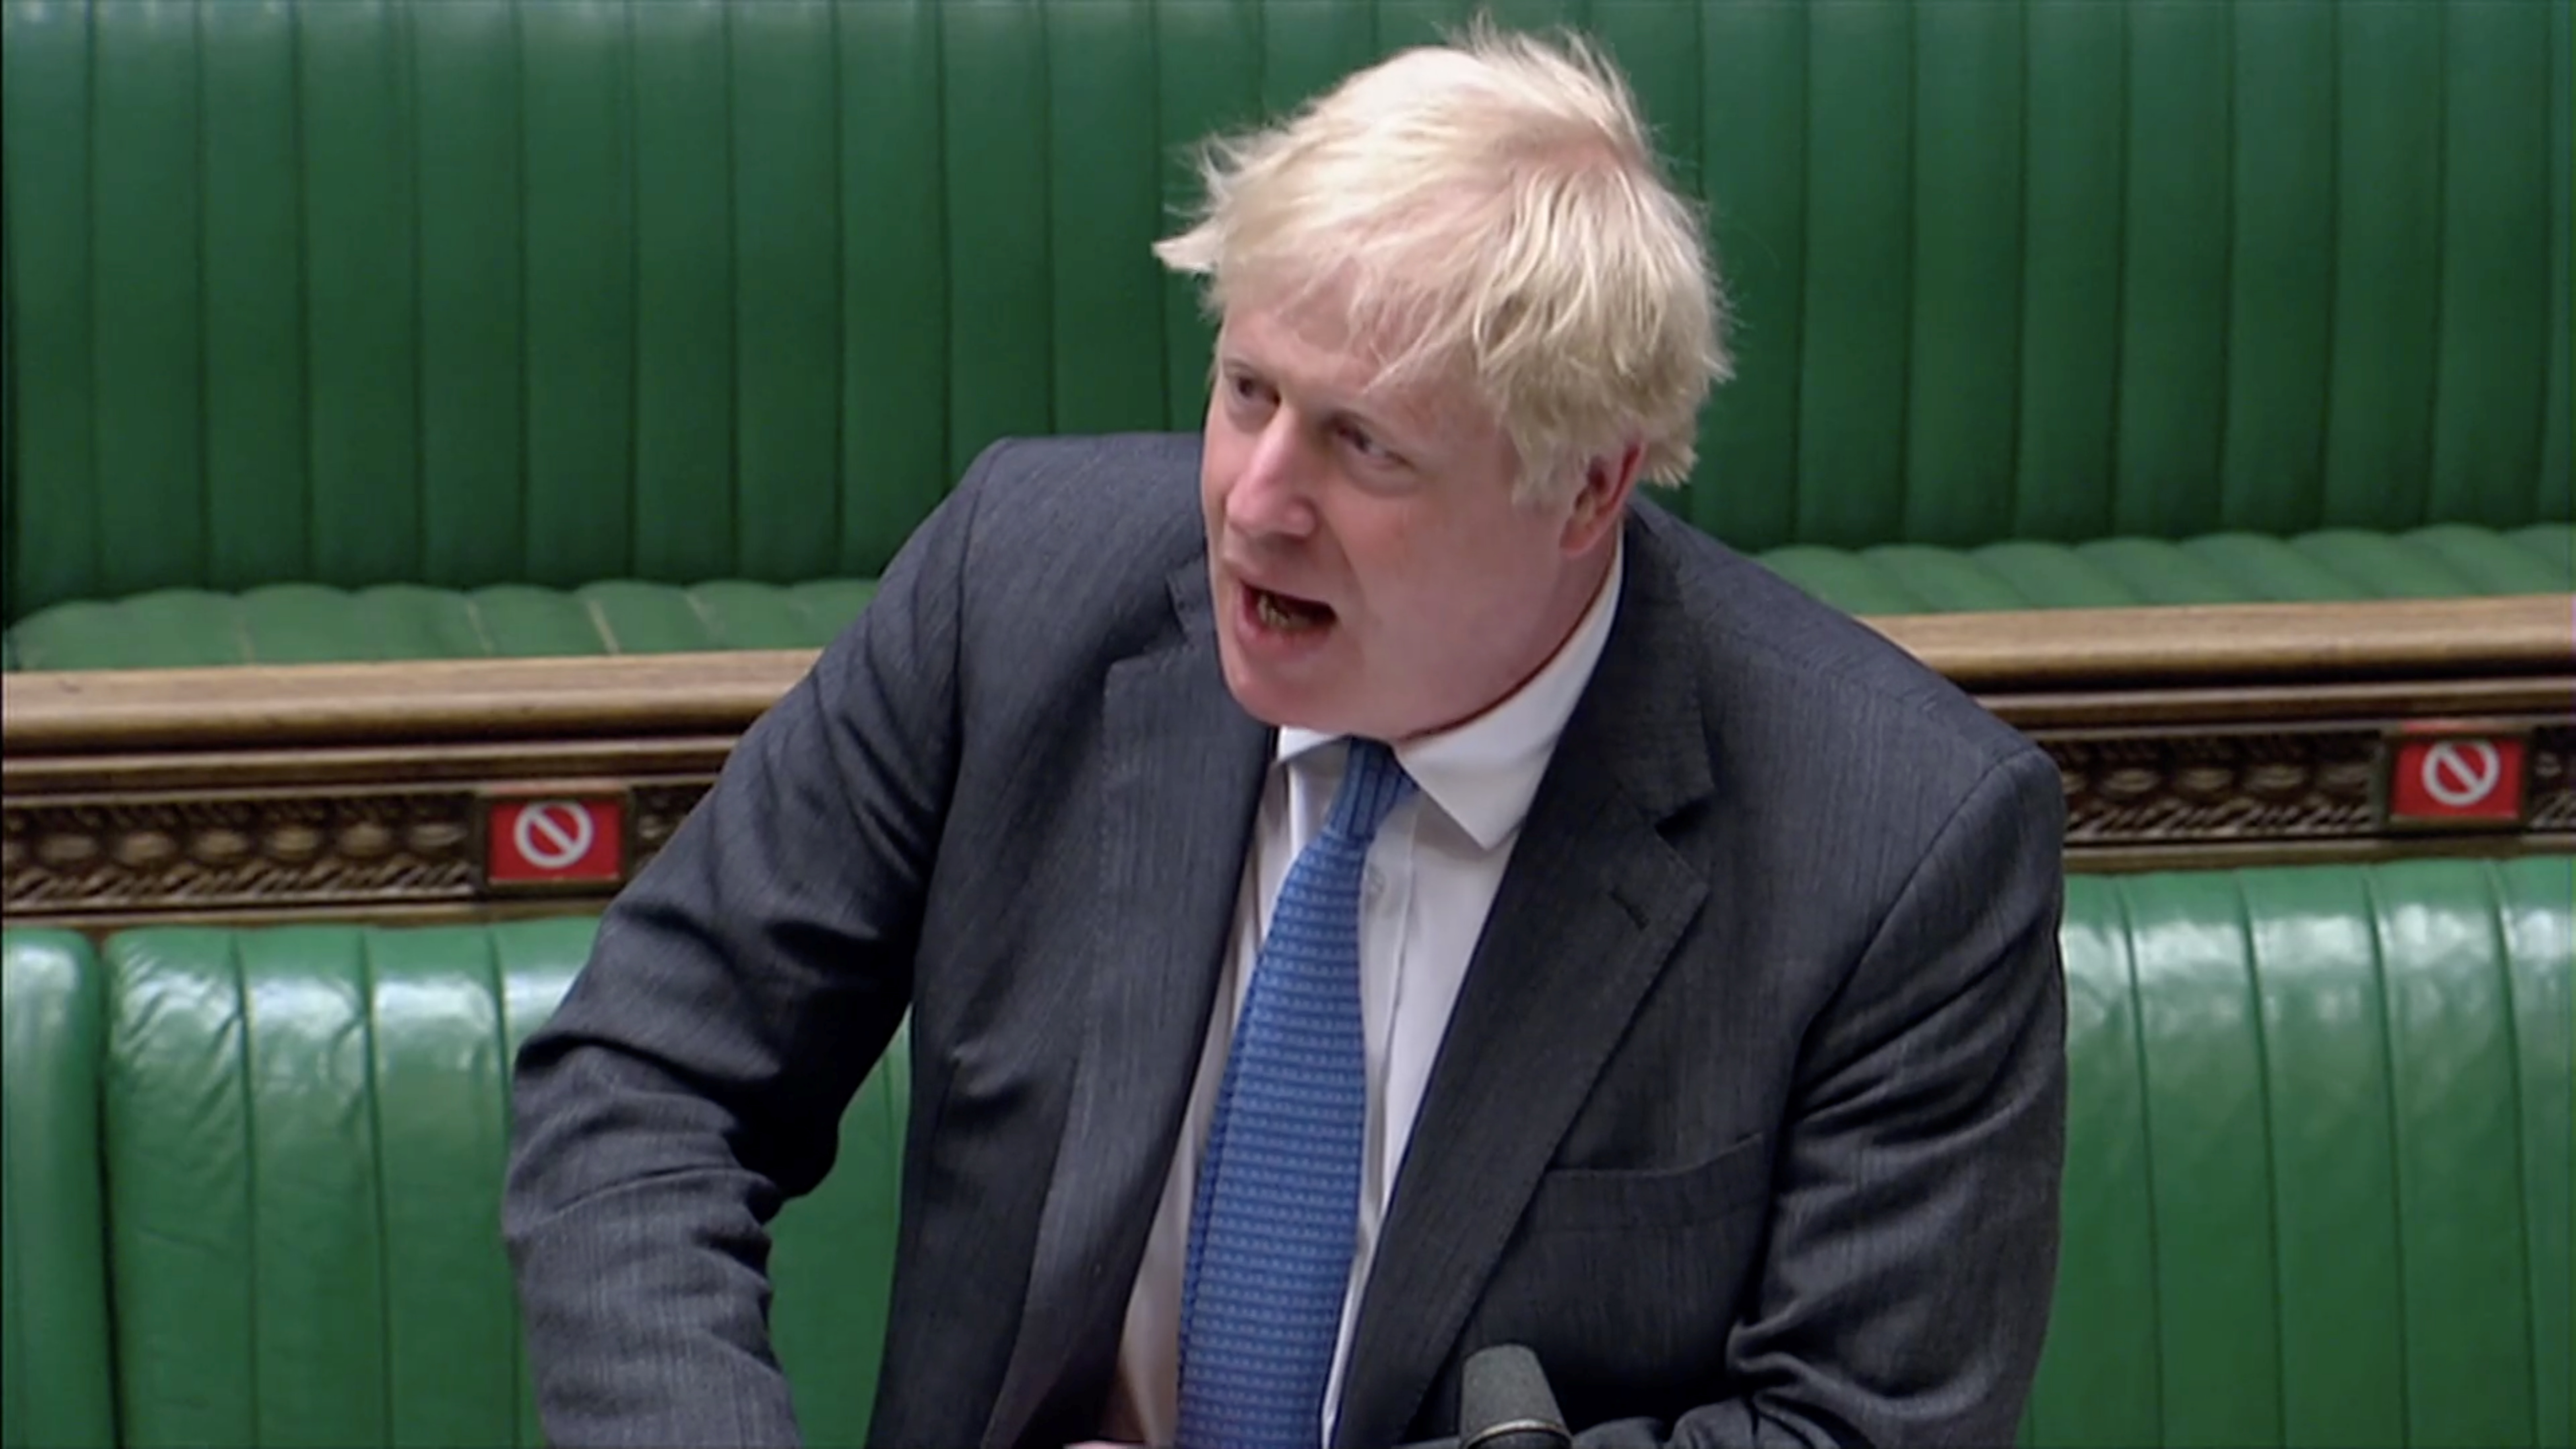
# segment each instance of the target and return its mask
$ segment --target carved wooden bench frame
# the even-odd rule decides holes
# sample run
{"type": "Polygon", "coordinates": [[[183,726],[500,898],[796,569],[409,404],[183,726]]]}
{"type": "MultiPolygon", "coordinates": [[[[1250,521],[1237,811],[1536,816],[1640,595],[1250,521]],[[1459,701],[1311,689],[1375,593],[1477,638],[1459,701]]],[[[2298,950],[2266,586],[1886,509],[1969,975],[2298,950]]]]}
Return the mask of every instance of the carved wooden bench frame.
{"type": "MultiPolygon", "coordinates": [[[[141,922],[473,919],[598,905],[660,846],[711,781],[737,735],[809,667],[809,651],[633,657],[9,675],[0,687],[0,870],[7,920],[110,930],[141,922]],[[507,832],[532,801],[578,804],[605,842],[566,874],[506,868],[507,832]]],[[[1915,616],[1869,621],[2038,741],[2062,766],[2069,808],[2068,866],[2079,871],[2359,860],[2433,853],[2576,852],[2576,594],[2449,601],[1915,616]]]]}

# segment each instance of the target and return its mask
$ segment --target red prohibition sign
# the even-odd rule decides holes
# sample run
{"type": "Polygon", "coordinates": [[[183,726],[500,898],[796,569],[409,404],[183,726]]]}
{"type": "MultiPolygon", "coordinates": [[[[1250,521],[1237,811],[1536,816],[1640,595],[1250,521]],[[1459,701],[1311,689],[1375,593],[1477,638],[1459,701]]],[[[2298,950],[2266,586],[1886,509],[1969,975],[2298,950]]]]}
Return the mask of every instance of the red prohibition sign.
{"type": "Polygon", "coordinates": [[[562,882],[614,883],[622,878],[624,859],[622,800],[612,796],[578,799],[561,797],[493,802],[486,828],[487,878],[491,883],[529,885],[562,882]]]}
{"type": "Polygon", "coordinates": [[[2470,740],[2447,740],[2436,743],[2426,752],[2420,772],[2425,792],[2437,803],[2455,810],[2470,810],[2489,799],[2503,779],[2503,759],[2494,743],[2482,739],[2470,740]]]}
{"type": "Polygon", "coordinates": [[[2488,826],[2508,825],[2519,819],[2522,807],[2525,740],[2511,735],[2476,736],[2462,734],[2405,740],[2398,744],[2388,782],[2390,817],[2426,823],[2478,822],[2488,826]]]}
{"type": "Polygon", "coordinates": [[[521,811],[512,827],[513,841],[519,855],[537,869],[550,872],[561,871],[579,862],[590,850],[597,836],[597,825],[589,810],[576,801],[553,801],[530,804],[521,811]]]}

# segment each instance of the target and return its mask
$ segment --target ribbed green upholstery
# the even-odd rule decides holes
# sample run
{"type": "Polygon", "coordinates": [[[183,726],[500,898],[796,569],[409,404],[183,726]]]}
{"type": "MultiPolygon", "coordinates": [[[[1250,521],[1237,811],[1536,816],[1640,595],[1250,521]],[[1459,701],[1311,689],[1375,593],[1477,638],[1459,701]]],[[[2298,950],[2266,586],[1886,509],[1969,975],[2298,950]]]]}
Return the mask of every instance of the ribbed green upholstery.
{"type": "MultiPolygon", "coordinates": [[[[2571,1035],[2576,1023],[2576,859],[2530,858],[2073,878],[2065,912],[2070,1097],[2064,1240],[2056,1313],[2023,1437],[2031,1445],[2562,1445],[2576,1441],[2571,1397],[2571,1035]]],[[[98,1277],[101,1233],[112,1250],[116,1400],[124,1444],[535,1444],[497,1235],[506,1052],[554,1001],[589,943],[588,922],[556,919],[482,928],[132,931],[110,941],[104,1002],[82,946],[62,935],[8,934],[8,1448],[103,1441],[108,1319],[98,1277]],[[108,1217],[100,1218],[96,1102],[104,1091],[108,1217]]],[[[855,1442],[865,1424],[881,1343],[907,1068],[898,1051],[853,1105],[835,1174],[777,1224],[775,1333],[812,1443],[855,1442]]]]}
{"type": "Polygon", "coordinates": [[[2309,868],[2071,879],[2065,919],[2071,1093],[2063,1255],[2057,1308],[2027,1438],[2047,1445],[2561,1445],[2576,1442],[2571,1377],[2571,1026],[2576,1026],[2576,861],[2536,858],[2509,862],[2419,861],[2368,869],[2309,868]]]}
{"type": "MultiPolygon", "coordinates": [[[[120,1430],[127,1445],[538,1445],[497,1216],[507,1138],[507,1065],[518,1041],[551,1010],[590,946],[591,921],[559,918],[474,928],[138,929],[110,941],[105,1109],[120,1430]]],[[[845,1117],[841,1165],[821,1190],[784,1210],[777,1225],[775,1335],[814,1443],[857,1443],[864,1435],[882,1343],[908,1067],[898,1049],[845,1117]]]]}
{"type": "Polygon", "coordinates": [[[0,937],[0,1066],[6,1066],[0,1125],[0,1444],[13,1449],[87,1449],[115,1444],[97,1085],[101,1070],[102,992],[96,960],[86,939],[68,932],[12,930],[0,937]]]}
{"type": "MultiPolygon", "coordinates": [[[[8,287],[6,613],[178,588],[536,585],[869,577],[985,440],[1004,434],[1192,425],[1201,407],[1207,324],[1145,249],[1190,191],[1184,143],[1297,98],[1468,11],[1471,0],[1,0],[8,287]]],[[[1502,19],[1582,21],[1628,66],[1683,184],[1711,196],[1742,366],[1712,409],[1687,513],[1741,547],[1927,545],[2525,525],[2570,519],[2569,0],[2028,0],[2014,4],[1851,0],[1511,0],[1502,19]]]]}
{"type": "Polygon", "coordinates": [[[2554,592],[2576,590],[2576,526],[2541,523],[2503,532],[2453,523],[2395,533],[2335,529],[2282,537],[2242,532],[2207,535],[2175,542],[2132,536],[2069,545],[2020,539],[1963,550],[1893,543],[1855,551],[1793,545],[1762,555],[1766,564],[1829,603],[1853,613],[1886,614],[2178,604],[2341,601],[2554,592]]]}
{"type": "MultiPolygon", "coordinates": [[[[348,592],[311,585],[272,585],[233,595],[171,589],[115,603],[68,603],[39,612],[7,635],[14,668],[51,669],[613,654],[725,649],[819,647],[858,614],[875,585],[854,579],[784,586],[732,581],[686,587],[626,580],[559,592],[511,585],[464,592],[395,584],[348,592]]],[[[2285,540],[2242,533],[2173,543],[2134,538],[2070,545],[2021,541],[1963,550],[1894,544],[1856,552],[1795,545],[1763,556],[1769,565],[1826,602],[1858,614],[1890,614],[2162,604],[2353,600],[2576,590],[2576,526],[2543,523],[2505,533],[2449,523],[2395,535],[2330,530],[2285,540]]]]}
{"type": "Polygon", "coordinates": [[[115,603],[60,604],[26,621],[9,636],[24,668],[104,668],[489,657],[536,657],[726,649],[819,647],[855,618],[875,588],[871,581],[846,580],[784,586],[735,581],[688,587],[619,580],[564,592],[510,584],[466,592],[389,584],[352,592],[298,584],[264,586],[235,596],[196,590],[163,591],[115,603]]]}

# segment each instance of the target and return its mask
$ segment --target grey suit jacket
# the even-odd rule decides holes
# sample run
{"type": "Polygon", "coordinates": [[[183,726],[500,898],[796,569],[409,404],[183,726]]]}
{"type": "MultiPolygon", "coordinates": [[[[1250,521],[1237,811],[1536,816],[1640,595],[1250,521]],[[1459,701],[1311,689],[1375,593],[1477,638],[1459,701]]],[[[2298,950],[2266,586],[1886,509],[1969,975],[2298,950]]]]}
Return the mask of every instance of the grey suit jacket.
{"type": "MultiPolygon", "coordinates": [[[[991,450],[900,554],[870,609],[739,745],[715,790],[606,915],[593,960],[521,1060],[507,1218],[546,1426],[559,1443],[786,1443],[793,1415],[763,1333],[765,1219],[828,1170],[838,1115],[908,1009],[915,1067],[891,1323],[872,1438],[892,1446],[1060,1445],[1096,1431],[1131,1290],[1200,1050],[1272,734],[1235,706],[1218,673],[1197,511],[1195,438],[1008,443],[991,450]]],[[[1611,639],[1537,794],[1461,993],[1396,1185],[1357,1325],[1335,1442],[1373,1446],[1453,1432],[1458,1364],[1489,1342],[1532,1345],[1590,1443],[2008,1442],[2035,1368],[2054,1271],[2064,1092],[2059,779],[2046,758],[1896,648],[1644,503],[1626,524],[1627,582],[1611,639]]]]}

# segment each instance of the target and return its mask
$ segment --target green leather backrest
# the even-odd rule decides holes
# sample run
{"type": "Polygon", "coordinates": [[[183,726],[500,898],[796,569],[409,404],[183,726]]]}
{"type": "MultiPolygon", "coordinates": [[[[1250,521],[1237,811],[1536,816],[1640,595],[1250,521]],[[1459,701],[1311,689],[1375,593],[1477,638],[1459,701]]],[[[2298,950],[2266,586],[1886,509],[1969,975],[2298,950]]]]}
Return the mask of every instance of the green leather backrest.
{"type": "Polygon", "coordinates": [[[0,940],[0,1062],[6,1072],[0,1091],[0,1279],[0,1444],[10,1449],[101,1449],[115,1443],[97,1091],[101,1059],[103,1005],[99,973],[88,941],[69,932],[8,931],[0,940]]]}
{"type": "MultiPolygon", "coordinates": [[[[2071,1101],[2063,1253],[2052,1333],[2023,1438],[2033,1445],[2360,1444],[2562,1445],[2576,1441],[2570,1396],[2571,1038],[2576,1018],[2576,859],[2535,858],[2072,879],[2065,920],[2071,1101]]],[[[462,930],[136,931],[111,942],[107,1004],[84,981],[77,940],[8,938],[11,1261],[70,1264],[70,1277],[9,1280],[9,1363],[12,1445],[102,1441],[106,1319],[96,1300],[97,1168],[79,1083],[96,1065],[104,1012],[119,1405],[126,1443],[533,1443],[503,1260],[492,1230],[501,1164],[504,1053],[551,1005],[588,944],[589,925],[567,920],[462,930]],[[31,1171],[26,1142],[59,1144],[31,1171]]],[[[901,1060],[892,1058],[852,1108],[839,1170],[778,1223],[775,1331],[812,1439],[848,1443],[863,1431],[880,1346],[903,1100],[901,1060]]]]}
{"type": "MultiPolygon", "coordinates": [[[[594,923],[567,917],[482,927],[210,929],[158,928],[125,932],[109,941],[105,1110],[119,1421],[126,1445],[538,1445],[498,1214],[507,1142],[508,1065],[519,1041],[550,1012],[588,951],[594,923]]],[[[871,1079],[845,1117],[840,1165],[820,1190],[787,1206],[775,1225],[773,1336],[813,1443],[858,1443],[871,1410],[891,1268],[908,1060],[898,1048],[871,1079]]]]}
{"type": "Polygon", "coordinates": [[[2533,858],[2504,863],[2430,859],[2367,869],[2313,868],[2071,879],[2066,918],[2071,1103],[2060,1292],[2026,1438],[2043,1445],[2565,1445],[2576,1441],[2571,1401],[2571,1029],[2576,1029],[2576,860],[2533,858]]]}
{"type": "MultiPolygon", "coordinates": [[[[1470,0],[4,0],[10,619],[55,602],[185,586],[782,581],[872,574],[982,443],[1001,434],[1193,426],[1201,405],[1207,325],[1146,252],[1189,192],[1186,143],[1303,98],[1355,66],[1465,15],[1470,0]]],[[[1683,507],[1739,546],[1860,545],[2543,522],[2569,518],[2569,0],[2023,0],[1503,0],[1501,19],[1582,21],[1628,66],[1683,184],[1706,195],[1740,325],[1741,374],[1708,414],[1704,464],[1683,507]]]]}

